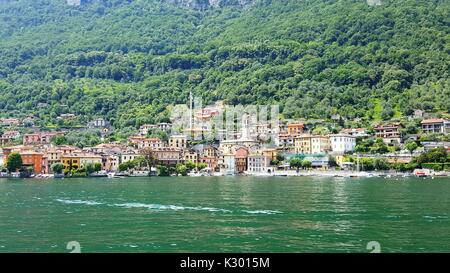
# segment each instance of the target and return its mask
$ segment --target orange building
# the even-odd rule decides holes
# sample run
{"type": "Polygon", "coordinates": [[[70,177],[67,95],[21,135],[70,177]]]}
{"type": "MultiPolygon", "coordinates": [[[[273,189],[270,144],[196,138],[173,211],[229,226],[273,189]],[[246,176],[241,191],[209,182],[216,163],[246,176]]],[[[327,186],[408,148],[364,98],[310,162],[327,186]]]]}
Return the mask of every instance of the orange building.
{"type": "Polygon", "coordinates": [[[38,174],[42,173],[43,161],[43,155],[44,154],[31,151],[25,151],[20,153],[20,154],[22,158],[23,164],[25,167],[29,167],[29,166],[33,167],[33,172],[37,174],[38,174]]]}
{"type": "Polygon", "coordinates": [[[42,173],[43,169],[44,160],[43,159],[44,154],[28,150],[23,146],[17,146],[15,147],[4,148],[3,150],[4,154],[4,161],[7,162],[9,156],[12,152],[16,152],[20,154],[22,159],[23,165],[25,167],[33,167],[33,172],[36,173],[42,173]]]}
{"type": "Polygon", "coordinates": [[[13,147],[3,148],[3,157],[5,162],[7,161],[10,154],[14,152],[19,153],[22,158],[23,166],[26,167],[33,167],[33,172],[36,173],[42,173],[43,169],[44,161],[44,154],[35,152],[31,150],[30,151],[30,147],[24,146],[17,146],[13,147]]]}
{"type": "Polygon", "coordinates": [[[292,136],[294,136],[298,135],[303,134],[303,133],[305,129],[305,125],[302,123],[290,123],[292,124],[288,124],[288,134],[292,136]]]}

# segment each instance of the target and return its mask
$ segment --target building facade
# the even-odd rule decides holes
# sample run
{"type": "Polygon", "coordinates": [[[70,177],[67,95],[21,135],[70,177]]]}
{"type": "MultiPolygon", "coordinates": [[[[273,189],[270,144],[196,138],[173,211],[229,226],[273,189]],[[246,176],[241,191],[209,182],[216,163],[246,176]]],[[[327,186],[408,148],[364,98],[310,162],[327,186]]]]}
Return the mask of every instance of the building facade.
{"type": "Polygon", "coordinates": [[[248,158],[248,166],[247,168],[248,172],[253,173],[270,173],[274,170],[270,167],[270,158],[267,157],[263,155],[249,155],[248,158]]]}
{"type": "Polygon", "coordinates": [[[331,150],[331,145],[329,137],[325,136],[317,135],[302,135],[295,137],[294,142],[295,152],[301,154],[310,154],[325,153],[331,150]]]}
{"type": "Polygon", "coordinates": [[[329,136],[331,145],[331,151],[335,153],[345,153],[354,151],[356,146],[356,137],[351,135],[345,134],[335,134],[329,136]]]}
{"type": "Polygon", "coordinates": [[[238,173],[243,173],[246,171],[247,171],[248,166],[248,162],[247,161],[249,152],[247,148],[243,147],[241,147],[236,149],[235,157],[236,171],[238,173]]]}
{"type": "Polygon", "coordinates": [[[185,135],[171,135],[169,139],[169,147],[171,148],[182,149],[187,148],[187,136],[185,135]]]}
{"type": "Polygon", "coordinates": [[[401,143],[401,133],[400,131],[401,127],[400,123],[393,123],[389,124],[383,125],[378,125],[374,127],[375,132],[375,136],[378,138],[382,138],[385,143],[401,143]]]}
{"type": "Polygon", "coordinates": [[[421,122],[422,132],[425,133],[450,133],[450,121],[444,119],[440,119],[434,118],[436,119],[428,119],[424,120],[421,122]]]}

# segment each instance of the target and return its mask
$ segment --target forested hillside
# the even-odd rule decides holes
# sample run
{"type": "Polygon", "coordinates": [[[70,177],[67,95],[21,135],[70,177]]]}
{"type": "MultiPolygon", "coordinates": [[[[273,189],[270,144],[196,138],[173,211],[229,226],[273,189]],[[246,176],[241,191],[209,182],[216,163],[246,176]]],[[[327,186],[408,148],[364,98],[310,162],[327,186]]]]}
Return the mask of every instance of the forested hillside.
{"type": "Polygon", "coordinates": [[[382,5],[370,7],[365,0],[295,0],[215,1],[216,5],[208,5],[197,8],[173,0],[87,0],[80,6],[68,6],[65,0],[0,0],[0,117],[21,116],[32,114],[40,118],[40,125],[57,126],[56,117],[62,113],[73,113],[79,116],[76,122],[82,124],[94,117],[101,116],[111,121],[116,128],[125,130],[165,118],[167,105],[186,102],[190,90],[208,102],[223,100],[231,104],[266,104],[279,103],[284,117],[328,118],[337,113],[349,120],[359,117],[364,122],[403,117],[418,109],[445,115],[450,112],[450,0],[382,0],[382,5]]]}

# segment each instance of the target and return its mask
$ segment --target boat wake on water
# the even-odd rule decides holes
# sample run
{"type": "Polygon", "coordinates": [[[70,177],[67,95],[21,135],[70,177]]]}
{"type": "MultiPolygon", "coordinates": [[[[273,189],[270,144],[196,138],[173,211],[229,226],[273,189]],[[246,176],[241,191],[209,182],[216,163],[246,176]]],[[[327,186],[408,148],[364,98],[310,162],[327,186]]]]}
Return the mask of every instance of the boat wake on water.
{"type": "MultiPolygon", "coordinates": [[[[132,208],[145,208],[154,211],[162,211],[166,210],[181,211],[187,210],[188,211],[206,211],[211,212],[232,213],[232,210],[210,207],[194,206],[196,207],[191,206],[169,205],[155,204],[133,203],[108,204],[100,202],[89,200],[76,200],[60,199],[56,199],[56,201],[66,204],[85,205],[91,206],[98,205],[106,205],[111,207],[132,208]]],[[[249,214],[265,214],[269,215],[282,213],[281,211],[271,210],[239,210],[242,212],[249,214]]]]}
{"type": "Polygon", "coordinates": [[[96,205],[101,205],[104,204],[99,202],[87,200],[74,200],[60,199],[56,199],[56,201],[67,204],[80,204],[93,206],[96,205]]]}

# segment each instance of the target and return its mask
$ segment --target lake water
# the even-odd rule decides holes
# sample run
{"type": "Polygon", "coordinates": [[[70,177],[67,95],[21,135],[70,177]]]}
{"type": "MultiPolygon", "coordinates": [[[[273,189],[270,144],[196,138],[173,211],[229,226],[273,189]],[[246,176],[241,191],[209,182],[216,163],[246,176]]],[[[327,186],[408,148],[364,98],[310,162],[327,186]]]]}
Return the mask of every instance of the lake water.
{"type": "Polygon", "coordinates": [[[0,179],[0,252],[71,252],[66,249],[68,242],[75,241],[80,244],[82,252],[370,252],[366,248],[368,242],[375,241],[381,245],[381,252],[450,252],[450,178],[427,179],[417,178],[347,178],[289,177],[202,177],[195,178],[177,177],[150,177],[144,178],[110,179],[103,178],[50,180],[28,180],[0,179]]]}

